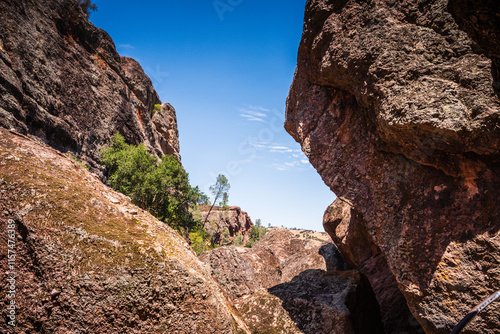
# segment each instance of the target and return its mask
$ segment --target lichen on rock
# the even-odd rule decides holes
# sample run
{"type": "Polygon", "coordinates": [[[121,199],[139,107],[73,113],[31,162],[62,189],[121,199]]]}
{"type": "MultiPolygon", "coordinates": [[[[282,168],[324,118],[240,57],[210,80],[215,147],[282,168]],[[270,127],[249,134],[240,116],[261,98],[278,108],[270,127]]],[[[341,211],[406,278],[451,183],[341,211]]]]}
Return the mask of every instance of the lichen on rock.
{"type": "MultiPolygon", "coordinates": [[[[497,271],[500,249],[498,239],[500,220],[498,204],[500,178],[500,106],[498,86],[498,25],[490,24],[486,18],[499,22],[491,13],[498,12],[498,5],[490,1],[467,2],[438,0],[432,1],[409,0],[401,1],[342,1],[314,0],[307,2],[303,34],[298,54],[297,68],[287,101],[286,129],[298,142],[326,184],[340,197],[348,201],[366,223],[366,231],[384,256],[411,311],[427,333],[449,333],[455,324],[483,299],[500,288],[497,271]]],[[[489,309],[467,327],[469,333],[499,333],[498,309],[489,309]]]]}
{"type": "MultiPolygon", "coordinates": [[[[7,220],[14,220],[16,225],[16,287],[17,331],[34,333],[67,333],[71,331],[86,333],[237,333],[237,324],[242,322],[233,312],[218,285],[184,240],[174,230],[131,203],[129,198],[110,189],[79,164],[59,152],[16,133],[0,129],[0,262],[1,268],[0,281],[7,282],[7,220]]],[[[0,288],[2,300],[6,300],[6,285],[2,284],[0,288]]],[[[1,309],[2,318],[6,319],[6,308],[1,309]]]]}

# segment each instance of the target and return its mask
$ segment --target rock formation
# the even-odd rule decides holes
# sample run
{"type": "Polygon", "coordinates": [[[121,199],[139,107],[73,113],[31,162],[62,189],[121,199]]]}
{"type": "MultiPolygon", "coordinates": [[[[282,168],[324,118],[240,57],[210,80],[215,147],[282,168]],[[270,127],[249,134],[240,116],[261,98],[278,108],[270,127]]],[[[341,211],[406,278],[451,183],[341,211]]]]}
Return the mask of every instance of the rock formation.
{"type": "Polygon", "coordinates": [[[320,232],[309,230],[299,230],[293,229],[292,231],[297,238],[303,241],[305,248],[315,248],[318,246],[322,246],[327,244],[332,243],[332,240],[328,233],[324,232],[320,232]]]}
{"type": "Polygon", "coordinates": [[[312,248],[305,248],[304,243],[286,229],[277,228],[272,230],[250,249],[232,246],[218,248],[201,254],[199,258],[210,266],[212,275],[226,292],[238,312],[253,333],[305,333],[309,334],[336,333],[382,333],[382,325],[378,305],[369,283],[357,270],[343,271],[344,265],[334,244],[329,244],[312,248]]]}
{"type": "Polygon", "coordinates": [[[377,301],[374,297],[373,292],[367,280],[356,271],[348,271],[329,273],[323,270],[306,270],[288,282],[269,289],[269,293],[280,298],[283,302],[282,306],[288,313],[303,333],[310,334],[332,333],[359,334],[376,334],[383,333],[377,301]]]}
{"type": "Polygon", "coordinates": [[[367,277],[374,292],[380,308],[385,333],[406,333],[415,334],[423,332],[422,328],[411,314],[404,297],[398,288],[397,282],[388,265],[385,257],[366,230],[366,223],[358,212],[342,198],[337,198],[325,212],[323,225],[326,231],[330,234],[342,257],[351,268],[356,268],[367,277]]]}
{"type": "Polygon", "coordinates": [[[270,252],[263,250],[257,250],[240,247],[230,246],[225,246],[209,251],[204,252],[198,257],[201,261],[210,265],[212,275],[224,289],[230,298],[234,300],[243,296],[252,294],[263,288],[267,289],[281,283],[282,269],[277,259],[270,252]]]}
{"type": "MultiPolygon", "coordinates": [[[[500,288],[499,270],[500,246],[499,232],[500,220],[500,159],[499,44],[498,3],[486,0],[474,2],[449,0],[361,1],[312,0],[307,2],[303,35],[299,49],[297,69],[287,102],[285,128],[298,142],[327,185],[352,208],[364,223],[360,235],[369,236],[385,258],[412,313],[427,333],[449,333],[453,326],[481,300],[500,288]]],[[[499,308],[486,309],[467,329],[466,333],[500,333],[499,308]]],[[[343,253],[365,256],[354,248],[343,253]]],[[[347,241],[346,248],[354,246],[347,241]]]]}
{"type": "Polygon", "coordinates": [[[107,33],[91,24],[76,1],[68,0],[29,1],[23,0],[5,0],[0,3],[1,18],[0,23],[0,126],[40,137],[45,142],[63,152],[69,151],[97,172],[103,168],[99,163],[99,148],[108,142],[114,133],[120,132],[130,144],[144,143],[152,153],[157,155],[172,154],[180,158],[175,111],[170,105],[164,104],[160,112],[153,115],[154,105],[161,103],[149,79],[137,62],[129,58],[119,56],[112,40],[107,33]]]}
{"type": "MultiPolygon", "coordinates": [[[[51,148],[39,144],[21,135],[0,128],[0,273],[2,304],[7,306],[7,279],[11,278],[10,270],[15,270],[16,333],[161,333],[248,333],[242,321],[233,314],[220,288],[184,240],[173,230],[146,212],[131,204],[130,199],[108,188],[79,164],[51,148]],[[10,220],[15,221],[14,235],[6,231],[10,220]],[[15,251],[14,261],[7,257],[8,249],[15,251]]],[[[5,322],[0,325],[2,334],[9,332],[5,322]]],[[[2,319],[7,319],[7,308],[0,309],[2,319]]]]}
{"type": "MultiPolygon", "coordinates": [[[[227,209],[220,207],[214,207],[210,213],[209,219],[205,225],[205,230],[211,234],[212,234],[217,244],[222,245],[231,243],[238,234],[243,237],[243,243],[245,244],[250,237],[249,233],[253,224],[249,215],[239,207],[235,206],[232,206],[227,209]],[[227,238],[230,238],[228,240],[224,240],[224,233],[228,233],[227,238]]],[[[200,205],[200,209],[203,221],[205,221],[211,207],[207,205],[200,205]]]]}

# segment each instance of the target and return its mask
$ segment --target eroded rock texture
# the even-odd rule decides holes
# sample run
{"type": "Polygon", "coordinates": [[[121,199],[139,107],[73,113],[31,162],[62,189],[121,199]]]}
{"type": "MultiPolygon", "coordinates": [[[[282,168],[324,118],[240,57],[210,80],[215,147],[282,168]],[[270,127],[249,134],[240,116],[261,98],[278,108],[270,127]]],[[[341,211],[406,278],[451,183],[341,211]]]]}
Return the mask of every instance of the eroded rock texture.
{"type": "Polygon", "coordinates": [[[210,213],[208,220],[206,218],[210,210],[210,206],[206,205],[200,205],[200,209],[203,221],[206,220],[205,227],[206,231],[213,235],[214,241],[220,245],[231,243],[238,234],[243,238],[243,243],[245,243],[249,240],[251,227],[254,225],[250,217],[247,212],[243,211],[240,207],[234,206],[227,208],[227,210],[221,207],[214,207],[210,213]],[[224,233],[227,233],[228,240],[224,240],[224,233]]]}
{"type": "Polygon", "coordinates": [[[382,333],[382,324],[378,304],[367,279],[356,270],[344,271],[344,265],[336,247],[332,244],[308,248],[289,230],[279,228],[272,230],[250,249],[232,246],[219,248],[201,254],[199,258],[210,266],[212,274],[226,292],[244,321],[253,333],[273,333],[277,334],[300,333],[313,334],[382,333]]]}
{"type": "Polygon", "coordinates": [[[144,143],[150,151],[158,156],[171,153],[179,158],[179,149],[175,111],[167,104],[153,116],[154,105],[161,102],[151,83],[139,64],[132,59],[119,56],[112,40],[107,33],[91,24],[75,0],[51,0],[47,1],[7,0],[0,2],[0,126],[40,137],[45,142],[63,152],[70,151],[95,170],[101,169],[98,160],[100,147],[108,142],[114,133],[119,132],[132,144],[144,143]]]}
{"type": "Polygon", "coordinates": [[[423,329],[411,314],[404,297],[399,288],[396,280],[388,265],[385,257],[378,246],[374,243],[366,228],[366,223],[358,212],[344,198],[337,198],[325,211],[323,224],[325,229],[331,236],[343,258],[351,268],[356,268],[367,277],[374,292],[380,308],[385,333],[404,333],[413,334],[422,333],[423,329]]]}
{"type": "Polygon", "coordinates": [[[295,277],[291,281],[269,289],[269,293],[280,298],[283,302],[282,306],[296,323],[303,333],[310,334],[321,333],[344,334],[376,334],[383,333],[378,306],[372,290],[366,278],[355,271],[332,272],[328,273],[322,270],[308,270],[295,277]]]}
{"type": "MultiPolygon", "coordinates": [[[[287,102],[286,129],[299,143],[325,182],[335,193],[349,202],[366,223],[366,231],[385,257],[412,312],[427,333],[449,333],[454,324],[486,296],[500,288],[500,239],[498,230],[500,225],[500,119],[498,60],[498,2],[486,1],[470,2],[435,0],[381,1],[344,1],[310,0],[306,6],[304,31],[298,54],[298,66],[287,102]]],[[[466,333],[500,333],[500,310],[493,306],[467,327],[466,333]]]]}
{"type": "MultiPolygon", "coordinates": [[[[131,204],[130,199],[106,187],[94,176],[77,163],[58,152],[19,135],[0,128],[0,282],[7,282],[11,277],[7,254],[9,249],[15,251],[16,305],[17,318],[15,331],[6,324],[7,310],[4,306],[0,311],[2,322],[1,333],[212,333],[248,333],[242,321],[231,313],[228,302],[218,285],[184,240],[175,231],[146,212],[131,204]],[[13,249],[8,246],[7,221],[15,220],[15,245],[13,249]]],[[[0,289],[2,304],[7,306],[7,285],[2,283],[0,289]]]]}

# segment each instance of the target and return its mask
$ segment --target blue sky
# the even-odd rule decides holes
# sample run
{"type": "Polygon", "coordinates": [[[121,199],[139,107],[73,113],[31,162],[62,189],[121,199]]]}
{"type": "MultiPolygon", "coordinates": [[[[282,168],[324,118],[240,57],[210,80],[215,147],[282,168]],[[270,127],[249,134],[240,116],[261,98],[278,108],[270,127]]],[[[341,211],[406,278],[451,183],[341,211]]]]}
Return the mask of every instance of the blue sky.
{"type": "Polygon", "coordinates": [[[239,206],[250,214],[253,221],[260,217],[264,225],[295,227],[322,231],[322,217],[324,211],[336,196],[326,187],[297,144],[283,129],[285,103],[296,65],[297,49],[301,38],[305,0],[278,0],[270,2],[257,0],[217,0],[167,1],[93,0],[99,10],[91,15],[91,21],[111,35],[120,54],[137,59],[151,79],[162,101],[171,103],[176,108],[179,128],[182,162],[189,174],[192,185],[198,185],[209,195],[208,189],[219,173],[225,174],[230,182],[229,204],[239,206]]]}

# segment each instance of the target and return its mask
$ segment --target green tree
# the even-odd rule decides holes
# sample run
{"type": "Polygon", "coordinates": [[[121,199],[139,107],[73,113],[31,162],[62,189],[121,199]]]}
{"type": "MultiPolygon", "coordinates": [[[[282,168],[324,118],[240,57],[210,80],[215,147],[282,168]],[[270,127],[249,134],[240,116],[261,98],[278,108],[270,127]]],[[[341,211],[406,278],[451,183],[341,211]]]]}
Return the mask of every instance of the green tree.
{"type": "Polygon", "coordinates": [[[244,236],[240,233],[238,233],[234,236],[232,244],[235,246],[242,246],[244,241],[244,236]]]}
{"type": "Polygon", "coordinates": [[[189,210],[189,206],[199,201],[202,194],[197,187],[193,189],[189,184],[188,175],[177,160],[172,156],[163,156],[159,164],[158,158],[149,153],[143,144],[136,146],[127,144],[121,134],[114,134],[111,145],[102,151],[102,159],[108,169],[109,175],[109,182],[114,189],[131,197],[133,203],[150,212],[158,218],[179,231],[189,232],[193,229],[201,229],[201,221],[195,221],[189,210]]]}
{"type": "Polygon", "coordinates": [[[256,219],[256,226],[261,227],[262,225],[261,219],[256,219]]]}
{"type": "Polygon", "coordinates": [[[206,205],[210,205],[210,201],[207,195],[200,190],[198,186],[191,188],[191,196],[190,196],[194,201],[197,204],[206,205]]]}
{"type": "Polygon", "coordinates": [[[269,232],[269,230],[263,227],[253,225],[250,231],[250,236],[249,240],[245,246],[246,247],[251,247],[262,238],[265,234],[269,232]]]}
{"type": "Polygon", "coordinates": [[[218,204],[220,206],[227,208],[228,196],[228,192],[230,188],[230,185],[228,180],[223,174],[219,174],[216,179],[216,183],[209,188],[210,192],[214,195],[214,200],[205,219],[205,223],[207,222],[210,214],[214,206],[218,204]]]}

